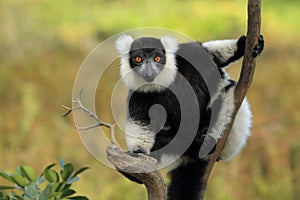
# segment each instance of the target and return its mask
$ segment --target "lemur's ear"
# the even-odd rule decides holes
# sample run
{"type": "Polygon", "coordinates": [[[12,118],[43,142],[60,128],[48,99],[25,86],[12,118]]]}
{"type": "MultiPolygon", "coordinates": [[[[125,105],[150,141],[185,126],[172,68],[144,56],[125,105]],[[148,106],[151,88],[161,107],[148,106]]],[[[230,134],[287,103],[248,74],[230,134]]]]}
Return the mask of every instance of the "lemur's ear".
{"type": "Polygon", "coordinates": [[[116,41],[115,46],[117,50],[120,55],[125,54],[127,54],[129,51],[131,47],[132,42],[133,44],[134,39],[129,35],[124,34],[124,35],[119,36],[117,40],[116,41]]]}
{"type": "Polygon", "coordinates": [[[167,35],[160,38],[161,42],[166,50],[173,53],[176,53],[179,48],[179,46],[176,39],[170,36],[167,35]]]}

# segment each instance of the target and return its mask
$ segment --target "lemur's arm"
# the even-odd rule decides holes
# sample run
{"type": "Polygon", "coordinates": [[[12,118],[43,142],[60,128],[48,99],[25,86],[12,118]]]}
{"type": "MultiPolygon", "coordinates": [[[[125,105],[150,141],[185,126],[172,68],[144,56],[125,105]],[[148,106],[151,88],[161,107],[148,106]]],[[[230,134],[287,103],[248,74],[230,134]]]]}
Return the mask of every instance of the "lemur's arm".
{"type": "MultiPolygon", "coordinates": [[[[202,43],[203,47],[205,48],[219,68],[225,67],[231,63],[239,59],[244,55],[246,38],[245,36],[241,36],[237,41],[236,39],[230,40],[220,40],[210,41],[202,43]]],[[[263,36],[260,36],[259,39],[258,44],[253,51],[253,56],[258,56],[262,51],[264,47],[264,43],[263,36]]]]}

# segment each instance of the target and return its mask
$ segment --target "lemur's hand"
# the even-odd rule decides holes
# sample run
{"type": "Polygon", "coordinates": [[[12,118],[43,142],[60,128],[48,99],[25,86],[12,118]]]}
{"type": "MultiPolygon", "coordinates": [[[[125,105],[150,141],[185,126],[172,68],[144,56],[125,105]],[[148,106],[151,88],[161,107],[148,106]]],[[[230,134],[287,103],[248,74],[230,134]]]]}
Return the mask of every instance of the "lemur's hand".
{"type": "MultiPolygon", "coordinates": [[[[264,39],[262,35],[260,35],[258,39],[258,43],[254,48],[252,54],[253,57],[257,57],[262,52],[264,48],[264,39]]],[[[237,42],[237,52],[239,52],[243,54],[244,55],[246,44],[246,35],[245,37],[244,35],[240,37],[237,42]]]]}
{"type": "Polygon", "coordinates": [[[258,57],[256,56],[260,55],[264,48],[264,39],[262,35],[260,35],[258,39],[258,44],[256,45],[252,54],[253,57],[258,57]]]}

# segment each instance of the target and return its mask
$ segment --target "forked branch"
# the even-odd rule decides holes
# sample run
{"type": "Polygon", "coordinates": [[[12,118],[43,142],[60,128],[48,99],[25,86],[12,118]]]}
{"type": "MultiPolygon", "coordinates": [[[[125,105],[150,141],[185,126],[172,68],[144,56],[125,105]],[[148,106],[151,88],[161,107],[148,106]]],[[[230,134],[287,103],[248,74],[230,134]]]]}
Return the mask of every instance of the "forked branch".
{"type": "Polygon", "coordinates": [[[108,128],[110,131],[110,140],[112,144],[118,146],[120,149],[120,146],[116,140],[115,135],[115,128],[114,130],[115,124],[111,124],[106,122],[101,121],[98,116],[89,109],[84,106],[81,101],[80,98],[76,98],[78,99],[72,100],[72,103],[77,104],[77,106],[72,108],[70,108],[64,105],[61,106],[67,110],[63,115],[65,117],[69,115],[72,111],[81,110],[96,121],[96,123],[92,125],[83,127],[78,127],[80,126],[75,125],[77,130],[86,130],[102,126],[108,128]]]}

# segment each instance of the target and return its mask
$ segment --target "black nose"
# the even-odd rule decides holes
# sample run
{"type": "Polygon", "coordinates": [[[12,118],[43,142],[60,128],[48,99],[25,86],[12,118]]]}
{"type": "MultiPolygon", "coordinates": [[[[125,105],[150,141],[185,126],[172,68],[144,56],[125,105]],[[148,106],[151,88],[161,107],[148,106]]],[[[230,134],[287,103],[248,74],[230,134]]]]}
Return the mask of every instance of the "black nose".
{"type": "Polygon", "coordinates": [[[155,74],[153,73],[147,73],[143,74],[144,81],[145,80],[148,82],[152,82],[154,80],[155,76],[155,74]]]}

